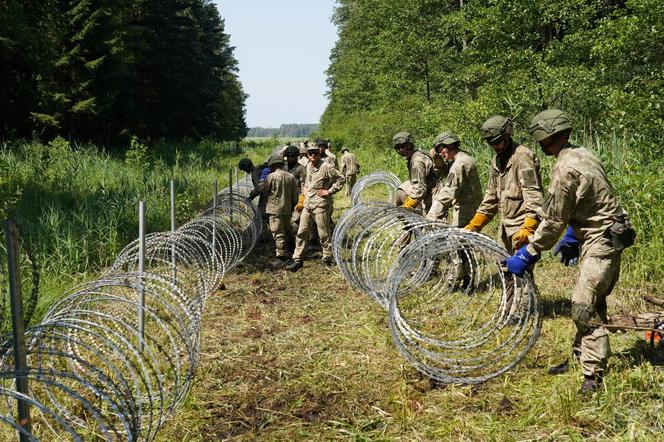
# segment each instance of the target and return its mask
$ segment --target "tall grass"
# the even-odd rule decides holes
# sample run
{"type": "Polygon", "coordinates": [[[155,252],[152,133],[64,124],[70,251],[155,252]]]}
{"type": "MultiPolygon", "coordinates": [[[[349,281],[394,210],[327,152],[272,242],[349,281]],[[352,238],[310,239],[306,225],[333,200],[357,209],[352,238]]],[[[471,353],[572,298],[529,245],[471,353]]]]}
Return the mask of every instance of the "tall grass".
{"type": "Polygon", "coordinates": [[[0,195],[2,199],[1,218],[16,217],[22,235],[29,240],[40,265],[45,296],[40,303],[42,307],[69,285],[110,265],[120,250],[137,237],[138,227],[137,205],[140,200],[146,200],[148,232],[170,229],[169,185],[171,177],[175,180],[177,220],[181,224],[192,218],[212,196],[214,179],[218,179],[221,188],[227,184],[229,167],[234,167],[242,156],[247,155],[257,161],[262,160],[273,147],[271,143],[255,146],[249,153],[246,146],[205,140],[199,143],[163,143],[149,149],[134,138],[129,150],[121,154],[110,153],[95,146],[76,146],[58,137],[50,143],[24,142],[4,145],[0,152],[0,195]]]}

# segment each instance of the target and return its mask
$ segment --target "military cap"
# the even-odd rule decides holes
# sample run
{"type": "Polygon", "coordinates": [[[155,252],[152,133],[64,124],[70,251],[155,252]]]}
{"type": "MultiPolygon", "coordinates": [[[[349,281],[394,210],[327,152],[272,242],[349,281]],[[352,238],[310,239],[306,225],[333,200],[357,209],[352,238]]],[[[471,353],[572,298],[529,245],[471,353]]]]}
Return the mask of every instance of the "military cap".
{"type": "Polygon", "coordinates": [[[283,157],[281,154],[275,153],[270,156],[267,162],[267,165],[270,166],[283,164],[283,157]]]}
{"type": "Polygon", "coordinates": [[[346,151],[350,151],[349,150],[348,148],[344,146],[341,150],[342,153],[346,151]]]}
{"type": "Polygon", "coordinates": [[[316,146],[319,146],[328,147],[329,140],[322,138],[317,138],[315,141],[316,146]]]}

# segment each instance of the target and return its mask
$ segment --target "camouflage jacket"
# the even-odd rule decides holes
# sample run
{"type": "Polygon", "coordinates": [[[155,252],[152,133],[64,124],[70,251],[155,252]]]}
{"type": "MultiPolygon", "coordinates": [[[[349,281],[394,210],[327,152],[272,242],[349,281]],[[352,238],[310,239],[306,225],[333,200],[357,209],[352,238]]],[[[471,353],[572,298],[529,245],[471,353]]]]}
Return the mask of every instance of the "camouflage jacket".
{"type": "Polygon", "coordinates": [[[438,175],[439,181],[443,182],[447,177],[450,170],[451,164],[443,159],[436,151],[436,150],[432,148],[429,153],[429,154],[433,161],[434,165],[434,169],[438,175]]]}
{"type": "Polygon", "coordinates": [[[342,164],[341,169],[341,174],[345,176],[358,174],[360,170],[360,166],[354,153],[346,152],[341,157],[342,164]]]}
{"type": "Polygon", "coordinates": [[[453,207],[453,213],[451,225],[461,227],[465,226],[473,216],[482,200],[482,190],[478,172],[475,160],[464,151],[459,151],[453,161],[446,180],[440,183],[434,191],[433,199],[441,204],[444,208],[453,207]]]}
{"type": "Polygon", "coordinates": [[[527,147],[513,143],[507,148],[513,151],[504,168],[499,167],[499,160],[497,154],[493,157],[486,193],[477,211],[486,215],[490,218],[499,212],[501,216],[501,227],[509,237],[515,234],[521,227],[526,217],[540,219],[543,196],[542,190],[539,159],[527,147]]]}
{"type": "Polygon", "coordinates": [[[410,197],[419,201],[431,195],[438,182],[438,177],[434,169],[433,161],[429,155],[420,150],[416,150],[408,160],[409,179],[411,184],[410,193],[410,197]]]}
{"type": "Polygon", "coordinates": [[[553,247],[568,224],[572,227],[576,236],[582,243],[583,252],[596,256],[605,256],[614,251],[608,230],[615,221],[626,218],[626,214],[619,204],[605,171],[598,158],[585,148],[567,144],[559,154],[551,174],[551,182],[541,212],[542,221],[535,233],[531,236],[528,248],[529,253],[536,254],[553,247]]]}
{"type": "Polygon", "coordinates": [[[325,153],[322,157],[321,155],[321,160],[325,162],[329,162],[334,168],[338,170],[339,168],[338,161],[336,155],[332,153],[329,149],[325,149],[325,153]]]}
{"type": "Polygon", "coordinates": [[[296,180],[297,184],[297,188],[298,196],[303,190],[306,170],[304,166],[299,163],[295,163],[294,167],[289,168],[287,162],[284,167],[286,171],[290,173],[296,180]]]}
{"type": "Polygon", "coordinates": [[[269,174],[266,180],[260,183],[259,186],[261,193],[266,195],[267,200],[266,213],[272,215],[288,215],[292,214],[293,208],[297,204],[298,194],[297,182],[293,176],[282,169],[278,169],[269,174]]]}
{"type": "Polygon", "coordinates": [[[345,178],[328,162],[319,161],[318,167],[315,167],[311,162],[307,165],[306,170],[304,189],[305,199],[304,204],[306,208],[313,211],[324,210],[333,206],[332,195],[340,190],[343,186],[345,182],[345,178]],[[317,195],[317,191],[323,189],[330,191],[330,195],[324,197],[317,195]]]}

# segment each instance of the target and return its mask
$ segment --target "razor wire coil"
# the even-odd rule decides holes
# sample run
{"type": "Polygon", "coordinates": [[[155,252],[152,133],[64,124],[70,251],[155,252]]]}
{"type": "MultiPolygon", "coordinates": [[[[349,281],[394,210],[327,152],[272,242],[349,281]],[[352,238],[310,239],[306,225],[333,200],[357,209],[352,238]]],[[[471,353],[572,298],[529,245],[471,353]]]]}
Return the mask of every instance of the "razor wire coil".
{"type": "Polygon", "coordinates": [[[441,383],[475,384],[485,382],[515,367],[534,345],[539,335],[541,324],[535,286],[530,274],[518,279],[505,271],[501,264],[510,255],[493,240],[484,235],[448,226],[439,222],[427,220],[419,214],[385,203],[358,204],[345,213],[337,224],[333,236],[333,252],[340,272],[351,285],[367,293],[388,312],[390,333],[399,352],[418,370],[432,379],[441,383]]]}
{"type": "Polygon", "coordinates": [[[15,372],[11,340],[6,341],[0,360],[0,421],[6,424],[3,429],[13,430],[31,440],[49,440],[66,437],[72,440],[151,441],[184,400],[191,385],[197,361],[202,314],[207,299],[219,288],[225,274],[237,266],[254,247],[262,225],[258,210],[246,197],[233,193],[218,194],[216,207],[209,207],[200,215],[172,232],[162,232],[145,235],[145,272],[139,272],[139,241],[134,241],[123,249],[112,266],[97,280],[80,285],[52,305],[40,323],[26,329],[27,369],[20,373],[15,372]],[[13,417],[18,400],[28,403],[32,410],[32,428],[30,433],[13,417]],[[27,395],[16,391],[15,380],[18,375],[28,378],[30,389],[27,395]],[[143,319],[144,334],[141,338],[140,315],[143,319]]]}
{"type": "Polygon", "coordinates": [[[388,202],[395,203],[396,191],[400,184],[399,178],[391,172],[385,171],[376,171],[368,174],[359,179],[353,187],[351,194],[351,201],[353,206],[361,204],[367,204],[373,201],[382,202],[388,202]]]}

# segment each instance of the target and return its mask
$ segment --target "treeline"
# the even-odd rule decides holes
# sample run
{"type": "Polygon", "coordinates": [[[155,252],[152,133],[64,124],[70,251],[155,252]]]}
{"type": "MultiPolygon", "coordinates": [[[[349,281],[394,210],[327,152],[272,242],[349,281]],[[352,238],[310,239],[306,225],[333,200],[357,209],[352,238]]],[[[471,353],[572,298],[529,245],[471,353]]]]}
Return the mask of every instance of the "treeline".
{"type": "Polygon", "coordinates": [[[4,140],[25,137],[52,138],[57,135],[72,139],[106,143],[135,135],[142,139],[214,137],[223,140],[240,140],[247,132],[244,109],[246,96],[238,79],[238,69],[224,24],[214,3],[208,0],[6,0],[0,3],[0,135],[4,140]]]}
{"type": "Polygon", "coordinates": [[[252,137],[288,137],[299,138],[308,137],[313,132],[318,130],[319,124],[283,124],[278,128],[272,128],[254,127],[250,128],[247,136],[252,137]]]}
{"type": "Polygon", "coordinates": [[[387,140],[396,130],[407,129],[426,137],[444,129],[477,135],[477,129],[484,119],[497,112],[513,116],[520,130],[526,129],[531,117],[543,108],[555,106],[567,111],[583,131],[638,135],[656,144],[664,132],[664,3],[660,0],[380,0],[338,0],[333,19],[338,28],[339,38],[332,52],[331,63],[327,72],[330,102],[321,120],[322,130],[331,138],[368,145],[386,145],[387,140]]]}

